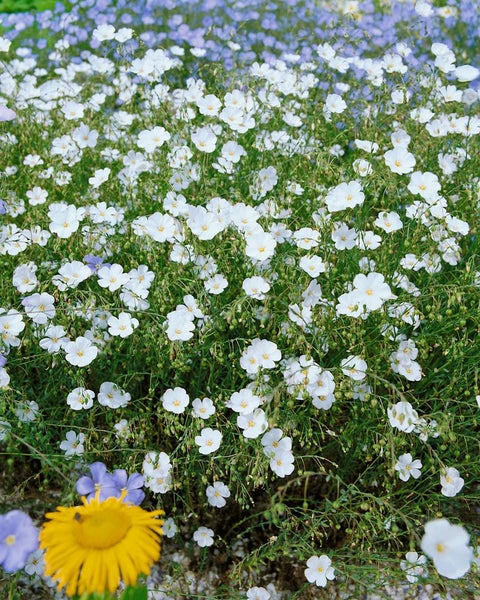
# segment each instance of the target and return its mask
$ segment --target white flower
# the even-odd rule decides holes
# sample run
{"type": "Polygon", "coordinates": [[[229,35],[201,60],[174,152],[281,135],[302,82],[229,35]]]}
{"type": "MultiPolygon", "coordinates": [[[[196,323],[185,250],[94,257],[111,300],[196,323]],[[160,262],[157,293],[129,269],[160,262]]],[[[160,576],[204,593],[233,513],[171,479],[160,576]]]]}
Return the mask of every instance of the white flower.
{"type": "Polygon", "coordinates": [[[90,185],[95,189],[97,189],[103,183],[107,180],[111,172],[111,169],[107,167],[107,168],[95,170],[94,175],[88,179],[90,185]]]}
{"type": "Polygon", "coordinates": [[[264,446],[263,451],[267,457],[272,458],[275,454],[275,452],[279,451],[290,452],[292,445],[292,441],[290,437],[283,437],[283,431],[278,428],[272,428],[271,430],[264,434],[261,440],[262,445],[264,446]]]}
{"type": "Polygon", "coordinates": [[[418,414],[409,402],[403,401],[397,403],[387,410],[388,416],[391,426],[407,433],[409,433],[413,431],[418,420],[418,414]]]}
{"type": "Polygon", "coordinates": [[[243,431],[243,436],[246,438],[255,439],[265,432],[268,426],[268,423],[266,419],[265,413],[262,409],[258,408],[250,413],[244,414],[239,414],[237,417],[237,424],[243,431]]]}
{"type": "Polygon", "coordinates": [[[386,164],[393,173],[404,174],[412,172],[415,166],[416,162],[414,155],[409,152],[404,146],[397,146],[390,150],[384,153],[384,159],[386,164]]]}
{"type": "Polygon", "coordinates": [[[355,381],[359,381],[365,378],[367,369],[367,364],[364,360],[357,356],[353,355],[349,355],[349,356],[341,361],[341,365],[342,371],[345,375],[349,377],[355,381]]]}
{"type": "Polygon", "coordinates": [[[68,120],[74,120],[83,118],[84,114],[85,107],[81,104],[74,101],[66,101],[61,109],[64,115],[64,118],[68,120]]]}
{"type": "Polygon", "coordinates": [[[359,303],[363,304],[368,310],[379,310],[385,301],[395,298],[389,286],[385,281],[384,276],[380,273],[374,272],[370,272],[366,274],[360,273],[356,275],[353,281],[354,290],[351,293],[355,296],[359,303]]]}
{"type": "Polygon", "coordinates": [[[455,68],[454,73],[459,82],[468,82],[472,81],[478,77],[480,73],[479,69],[470,65],[462,65],[455,68]]]}
{"type": "Polygon", "coordinates": [[[138,138],[137,145],[142,149],[149,153],[153,152],[157,148],[161,147],[164,143],[170,139],[170,133],[166,131],[162,126],[158,126],[150,130],[144,130],[139,133],[138,138]]]}
{"type": "MultiPolygon", "coordinates": [[[[10,377],[7,371],[4,367],[0,367],[0,389],[5,388],[9,385],[10,379],[10,377]]],[[[2,433],[2,421],[0,421],[0,442],[2,439],[1,435],[2,433]]]]}
{"type": "Polygon", "coordinates": [[[328,113],[335,113],[339,114],[343,112],[347,107],[347,105],[343,99],[340,95],[333,93],[335,94],[328,94],[326,98],[325,103],[323,110],[328,113]]]}
{"type": "Polygon", "coordinates": [[[254,586],[254,587],[247,589],[247,600],[271,600],[272,597],[266,588],[254,586]]]}
{"type": "Polygon", "coordinates": [[[48,215],[51,221],[49,225],[49,228],[52,233],[56,233],[59,238],[67,239],[79,228],[80,222],[84,215],[84,209],[62,203],[54,203],[49,206],[48,215]]]}
{"type": "Polygon", "coordinates": [[[111,25],[107,24],[102,24],[93,30],[92,38],[100,42],[114,39],[115,35],[115,27],[111,25]]]}
{"type": "Polygon", "coordinates": [[[26,403],[20,403],[17,407],[15,411],[16,415],[21,422],[31,422],[35,420],[38,415],[39,411],[39,405],[34,401],[30,401],[26,403]]]}
{"type": "Polygon", "coordinates": [[[125,338],[132,334],[134,329],[138,326],[139,323],[137,319],[132,317],[129,313],[121,312],[118,317],[110,316],[107,322],[109,327],[108,329],[109,333],[113,336],[118,336],[122,338],[125,338]]]}
{"type": "Polygon", "coordinates": [[[265,299],[267,293],[270,289],[270,285],[267,280],[260,276],[253,276],[244,280],[242,284],[242,289],[245,291],[246,295],[258,300],[262,300],[265,299]]]}
{"type": "Polygon", "coordinates": [[[114,37],[117,42],[122,43],[126,42],[127,41],[132,38],[133,33],[134,33],[132,29],[128,28],[121,28],[116,32],[114,37]]]}
{"type": "Polygon", "coordinates": [[[145,475],[145,486],[155,493],[164,494],[171,490],[172,484],[172,477],[169,471],[162,469],[156,469],[145,475]]]}
{"type": "Polygon", "coordinates": [[[38,280],[35,274],[37,267],[32,261],[26,264],[21,264],[16,267],[14,271],[12,280],[14,285],[19,292],[23,294],[32,291],[38,284],[38,280]]]}
{"type": "Polygon", "coordinates": [[[44,561],[43,559],[44,553],[43,549],[39,548],[31,553],[28,557],[24,568],[26,573],[29,575],[35,575],[39,576],[43,575],[44,571],[44,561]]]}
{"type": "Polygon", "coordinates": [[[176,340],[181,341],[186,341],[193,337],[193,332],[195,329],[195,325],[189,315],[182,311],[175,310],[168,314],[167,321],[167,326],[166,333],[169,340],[174,341],[176,340]]]}
{"type": "Polygon", "coordinates": [[[143,471],[145,475],[153,475],[155,472],[160,471],[169,472],[171,469],[171,461],[169,456],[165,452],[161,452],[157,453],[152,451],[147,453],[142,464],[143,471]]]}
{"type": "MultiPolygon", "coordinates": [[[[288,450],[282,449],[284,448],[280,446],[274,450],[271,456],[269,465],[272,471],[278,476],[282,478],[292,473],[294,469],[294,457],[293,453],[288,450]]],[[[288,440],[289,438],[283,438],[288,440]]]]}
{"type": "Polygon", "coordinates": [[[207,547],[213,545],[214,541],[214,532],[212,529],[202,526],[194,532],[193,536],[193,540],[201,547],[207,547]]]}
{"type": "Polygon", "coordinates": [[[319,245],[320,237],[320,232],[314,229],[307,227],[305,227],[298,230],[296,230],[293,234],[294,241],[298,248],[309,250],[319,245]]]}
{"type": "Polygon", "coordinates": [[[189,397],[187,393],[184,388],[178,387],[173,388],[175,389],[169,389],[163,394],[162,398],[162,402],[164,409],[168,411],[176,414],[180,414],[184,412],[189,403],[189,397]]]}
{"type": "Polygon", "coordinates": [[[427,560],[425,556],[421,555],[419,556],[417,552],[411,551],[406,553],[405,558],[407,560],[402,560],[400,563],[400,568],[405,571],[407,580],[411,583],[416,583],[419,577],[426,577],[428,574],[427,569],[424,565],[426,564],[427,560]]]}
{"type": "Polygon", "coordinates": [[[429,2],[422,0],[418,0],[415,4],[415,12],[420,16],[424,17],[428,17],[434,14],[434,10],[432,6],[429,2]]]}
{"type": "Polygon", "coordinates": [[[75,288],[83,281],[92,275],[92,272],[88,266],[79,261],[75,261],[69,262],[65,264],[59,269],[58,274],[53,277],[52,281],[55,286],[59,288],[60,291],[64,291],[68,288],[75,288]]]}
{"type": "Polygon", "coordinates": [[[210,505],[215,507],[220,508],[226,505],[226,498],[230,497],[230,491],[226,485],[222,482],[218,481],[211,486],[208,486],[206,490],[207,499],[210,505]]]}
{"type": "Polygon", "coordinates": [[[428,171],[424,172],[416,171],[410,175],[410,180],[407,188],[411,193],[420,195],[429,204],[433,204],[439,197],[439,193],[441,190],[441,185],[437,175],[428,171]]]}
{"type": "Polygon", "coordinates": [[[83,387],[77,387],[70,392],[67,397],[67,403],[71,409],[76,411],[84,409],[88,409],[92,407],[95,394],[94,392],[90,390],[83,387]]]}
{"type": "Polygon", "coordinates": [[[324,273],[326,270],[326,266],[322,259],[318,256],[314,255],[303,256],[300,260],[299,265],[305,272],[313,278],[317,278],[320,273],[324,273]]]}
{"type": "Polygon", "coordinates": [[[440,478],[440,482],[442,486],[441,493],[445,496],[449,497],[453,497],[457,495],[463,487],[464,483],[464,479],[460,477],[459,471],[455,468],[451,467],[447,467],[442,474],[440,478]]]}
{"type": "Polygon", "coordinates": [[[191,136],[191,139],[197,148],[199,150],[206,153],[214,152],[217,140],[217,137],[210,127],[202,127],[194,131],[191,136]]]}
{"type": "Polygon", "coordinates": [[[261,397],[253,393],[251,389],[247,388],[243,388],[238,392],[234,392],[226,404],[226,406],[238,413],[246,415],[252,412],[261,405],[263,401],[261,397]]]}
{"type": "Polygon", "coordinates": [[[115,423],[113,427],[115,431],[115,435],[118,440],[127,440],[131,435],[130,427],[129,422],[125,419],[121,419],[119,422],[115,423]]]}
{"type": "Polygon", "coordinates": [[[107,381],[102,383],[99,389],[97,398],[100,405],[115,409],[125,407],[130,402],[131,396],[128,392],[126,392],[117,385],[115,383],[107,381]]]}
{"type": "Polygon", "coordinates": [[[308,559],[307,563],[307,568],[304,572],[307,579],[310,583],[314,583],[320,587],[325,587],[327,583],[327,580],[332,580],[335,578],[334,569],[331,565],[331,559],[325,555],[319,556],[313,556],[308,559]]]}
{"type": "Polygon", "coordinates": [[[48,195],[48,191],[36,186],[32,190],[28,190],[26,193],[29,203],[32,206],[43,204],[45,203],[48,195]]]}
{"type": "Polygon", "coordinates": [[[177,532],[177,526],[174,521],[173,518],[170,517],[166,519],[165,520],[162,527],[163,531],[163,535],[168,538],[173,538],[177,532]]]}
{"type": "Polygon", "coordinates": [[[356,174],[360,175],[361,177],[365,177],[369,175],[373,172],[373,168],[371,163],[365,159],[355,159],[352,165],[354,170],[356,174]]]}
{"type": "Polygon", "coordinates": [[[406,481],[410,478],[410,476],[416,479],[420,477],[421,473],[422,464],[420,460],[413,460],[412,456],[409,452],[400,456],[397,461],[395,465],[395,470],[399,472],[399,476],[401,480],[406,481]]]}
{"type": "Polygon", "coordinates": [[[77,455],[82,455],[84,451],[84,447],[83,444],[85,440],[85,435],[82,433],[77,434],[72,430],[67,432],[65,440],[60,443],[60,449],[64,451],[66,457],[77,455]]]}
{"type": "Polygon", "coordinates": [[[51,295],[47,293],[36,293],[25,297],[22,301],[26,314],[31,318],[34,323],[45,325],[49,319],[51,319],[55,316],[56,312],[54,305],[55,298],[51,295]]]}
{"type": "Polygon", "coordinates": [[[216,410],[213,401],[209,398],[205,398],[201,399],[199,398],[195,398],[192,403],[192,412],[193,416],[206,420],[207,419],[214,414],[216,410]]]}
{"type": "Polygon", "coordinates": [[[339,296],[338,301],[336,308],[337,315],[344,314],[354,318],[358,318],[364,313],[364,309],[363,305],[359,302],[357,297],[353,291],[346,293],[339,296]]]}
{"type": "Polygon", "coordinates": [[[228,286],[228,282],[226,278],[221,274],[217,274],[204,281],[204,286],[207,292],[214,295],[217,295],[223,292],[226,287],[228,286]]]}
{"type": "Polygon", "coordinates": [[[447,519],[439,519],[428,522],[425,526],[425,534],[422,539],[421,544],[421,548],[424,553],[433,560],[435,567],[439,574],[450,579],[456,579],[461,577],[467,573],[473,560],[473,551],[472,547],[468,545],[470,539],[466,530],[461,525],[452,525],[447,519]]]}
{"type": "Polygon", "coordinates": [[[62,326],[55,326],[51,325],[44,331],[44,336],[39,343],[40,347],[46,350],[50,353],[55,353],[62,349],[69,340],[65,335],[66,332],[62,326]]]}
{"type": "Polygon", "coordinates": [[[398,213],[394,212],[381,211],[378,215],[377,219],[373,222],[376,226],[384,230],[385,232],[390,233],[398,230],[402,228],[403,224],[398,213]]]}
{"type": "Polygon", "coordinates": [[[123,267],[118,264],[113,264],[110,266],[105,266],[100,268],[97,274],[98,276],[98,284],[103,288],[107,288],[112,292],[129,282],[130,278],[128,274],[123,272],[123,267]]]}
{"type": "Polygon", "coordinates": [[[0,37],[0,52],[8,52],[9,49],[11,44],[11,41],[3,37],[0,37]]]}
{"type": "Polygon", "coordinates": [[[246,255],[250,258],[260,261],[264,261],[270,259],[274,254],[277,243],[273,236],[267,232],[259,232],[252,235],[248,236],[245,251],[246,255]]]}
{"type": "Polygon", "coordinates": [[[201,430],[200,435],[195,437],[195,443],[199,448],[199,452],[204,455],[212,453],[216,451],[220,446],[223,435],[220,431],[209,428],[205,428],[201,430]]]}
{"type": "Polygon", "coordinates": [[[350,208],[363,204],[365,197],[361,186],[359,182],[354,180],[350,182],[340,184],[330,190],[325,198],[325,202],[330,213],[331,212],[336,212],[350,208]]]}
{"type": "Polygon", "coordinates": [[[20,343],[20,339],[16,336],[25,329],[25,324],[20,313],[16,309],[11,309],[6,312],[4,308],[0,308],[0,339],[7,349],[11,346],[17,347],[20,343]]]}
{"type": "Polygon", "coordinates": [[[82,367],[86,366],[92,362],[96,357],[98,353],[98,348],[92,344],[92,342],[87,338],[83,336],[78,336],[76,340],[65,343],[64,350],[66,354],[65,358],[71,365],[82,367]]]}
{"type": "Polygon", "coordinates": [[[281,353],[276,344],[273,342],[263,339],[257,338],[253,340],[251,345],[244,351],[240,360],[240,366],[248,373],[254,374],[258,372],[260,368],[271,369],[275,367],[275,363],[281,360],[281,353]]]}
{"type": "Polygon", "coordinates": [[[221,107],[221,102],[214,94],[209,94],[205,96],[196,100],[196,104],[201,114],[207,116],[217,116],[221,107]]]}

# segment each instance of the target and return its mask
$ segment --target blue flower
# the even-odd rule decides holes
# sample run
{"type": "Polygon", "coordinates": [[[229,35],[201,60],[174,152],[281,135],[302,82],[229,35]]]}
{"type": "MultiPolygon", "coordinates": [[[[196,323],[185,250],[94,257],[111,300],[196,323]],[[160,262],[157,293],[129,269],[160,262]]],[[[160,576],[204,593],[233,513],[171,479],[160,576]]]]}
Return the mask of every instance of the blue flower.
{"type": "Polygon", "coordinates": [[[80,477],[76,484],[76,489],[78,493],[84,496],[89,500],[95,497],[96,494],[99,493],[99,500],[102,501],[112,496],[119,497],[120,491],[112,475],[108,473],[105,464],[101,462],[94,462],[89,467],[92,477],[84,476],[80,477]]]}
{"type": "Polygon", "coordinates": [[[101,267],[106,266],[112,266],[108,263],[104,263],[103,258],[92,254],[87,254],[84,258],[85,263],[90,269],[92,273],[96,273],[101,267]]]}
{"type": "Polygon", "coordinates": [[[76,485],[76,489],[78,493],[84,496],[89,500],[95,497],[98,492],[100,502],[110,497],[120,498],[124,494],[123,502],[139,505],[145,497],[144,491],[140,489],[144,485],[144,480],[142,475],[138,473],[134,473],[128,476],[126,471],[122,469],[116,469],[112,474],[108,472],[104,463],[100,462],[96,462],[88,466],[92,477],[84,476],[80,477],[76,485]]]}
{"type": "Polygon", "coordinates": [[[27,514],[19,510],[14,510],[0,516],[0,564],[7,573],[11,573],[24,567],[28,557],[38,546],[38,531],[31,519],[27,514]]]}
{"type": "Polygon", "coordinates": [[[140,505],[145,496],[144,491],[140,489],[144,483],[144,477],[139,473],[134,473],[127,477],[126,471],[122,469],[118,469],[113,472],[113,477],[121,493],[126,491],[127,492],[124,498],[124,502],[133,504],[140,505]]]}

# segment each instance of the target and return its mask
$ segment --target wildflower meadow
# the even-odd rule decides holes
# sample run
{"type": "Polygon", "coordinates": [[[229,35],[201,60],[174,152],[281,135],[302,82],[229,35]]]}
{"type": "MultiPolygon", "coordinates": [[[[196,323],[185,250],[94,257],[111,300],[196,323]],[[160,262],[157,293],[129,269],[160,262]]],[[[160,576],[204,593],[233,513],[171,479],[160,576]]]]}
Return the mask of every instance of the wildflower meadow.
{"type": "Polygon", "coordinates": [[[364,0],[69,0],[0,1],[0,579],[0,598],[109,600],[378,598],[401,597],[478,599],[480,558],[480,241],[480,9],[477,0],[364,0]]]}

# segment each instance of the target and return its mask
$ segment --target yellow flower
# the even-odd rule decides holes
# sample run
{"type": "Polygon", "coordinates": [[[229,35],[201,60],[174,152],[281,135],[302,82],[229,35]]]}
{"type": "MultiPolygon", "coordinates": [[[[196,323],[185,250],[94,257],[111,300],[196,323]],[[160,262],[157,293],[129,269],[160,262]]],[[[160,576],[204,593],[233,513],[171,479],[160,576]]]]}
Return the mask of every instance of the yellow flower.
{"type": "Polygon", "coordinates": [[[58,582],[58,589],[66,588],[67,595],[108,591],[115,592],[121,580],[128,585],[135,585],[139,574],[148,574],[152,565],[159,559],[161,548],[160,537],[163,532],[162,528],[163,522],[159,517],[164,514],[162,510],[146,511],[138,506],[122,502],[122,498],[112,497],[100,502],[98,497],[89,501],[82,497],[83,506],[65,507],[58,507],[57,511],[45,514],[48,520],[43,526],[40,533],[40,545],[45,551],[45,574],[58,582]]]}

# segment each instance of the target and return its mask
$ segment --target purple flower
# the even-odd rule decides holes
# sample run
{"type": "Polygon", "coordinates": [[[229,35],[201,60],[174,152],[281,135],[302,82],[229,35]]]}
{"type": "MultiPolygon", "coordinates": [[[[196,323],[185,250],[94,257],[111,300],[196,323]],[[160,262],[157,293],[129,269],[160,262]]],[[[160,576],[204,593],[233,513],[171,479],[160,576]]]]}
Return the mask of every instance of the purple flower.
{"type": "Polygon", "coordinates": [[[113,473],[113,477],[121,493],[126,491],[127,493],[123,500],[125,503],[129,503],[137,505],[140,505],[145,496],[144,491],[140,489],[144,483],[144,477],[139,473],[134,473],[127,477],[126,471],[122,469],[116,469],[113,473]]]}
{"type": "Polygon", "coordinates": [[[138,473],[134,473],[128,476],[126,471],[122,469],[117,469],[112,474],[108,472],[104,463],[100,462],[96,462],[88,466],[92,477],[84,476],[80,477],[76,484],[76,489],[79,494],[86,496],[88,500],[94,497],[98,491],[100,502],[112,496],[118,498],[125,492],[124,502],[138,505],[142,502],[145,496],[144,491],[140,489],[144,483],[144,479],[142,475],[138,473]]]}
{"type": "Polygon", "coordinates": [[[108,473],[105,464],[101,462],[95,462],[90,465],[89,468],[92,477],[84,476],[80,477],[76,484],[76,488],[77,492],[89,500],[95,497],[96,493],[99,492],[99,500],[102,501],[112,496],[116,497],[120,497],[120,491],[112,475],[108,473]]]}
{"type": "Polygon", "coordinates": [[[87,255],[83,257],[87,267],[88,266],[92,273],[96,273],[103,266],[112,266],[108,263],[104,263],[103,258],[92,254],[87,254],[87,255]]]}
{"type": "Polygon", "coordinates": [[[6,121],[10,121],[16,118],[16,113],[12,110],[3,105],[0,105],[0,122],[6,121]]]}
{"type": "Polygon", "coordinates": [[[0,516],[0,564],[7,573],[11,573],[24,567],[28,557],[38,546],[38,531],[29,516],[20,510],[14,510],[0,516]]]}

